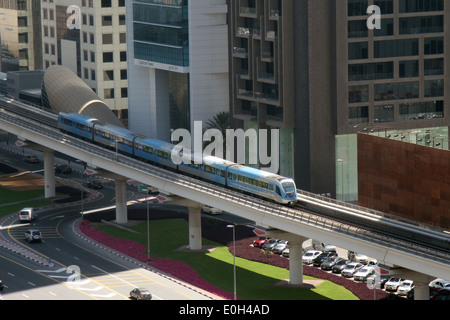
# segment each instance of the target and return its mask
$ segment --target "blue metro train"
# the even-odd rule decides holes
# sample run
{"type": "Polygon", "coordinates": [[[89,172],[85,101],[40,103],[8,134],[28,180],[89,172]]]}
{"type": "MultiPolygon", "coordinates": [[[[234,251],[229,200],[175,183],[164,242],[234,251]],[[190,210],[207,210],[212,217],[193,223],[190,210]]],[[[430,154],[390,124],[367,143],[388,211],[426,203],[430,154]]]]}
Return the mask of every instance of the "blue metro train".
{"type": "Polygon", "coordinates": [[[106,125],[94,118],[78,114],[60,112],[58,119],[58,127],[62,132],[72,135],[144,161],[171,169],[234,189],[284,204],[294,204],[297,200],[297,191],[293,179],[280,176],[272,173],[238,164],[213,156],[203,156],[202,164],[192,163],[188,164],[182,163],[178,165],[173,162],[171,156],[174,145],[163,141],[146,137],[129,130],[112,125],[106,125]]]}

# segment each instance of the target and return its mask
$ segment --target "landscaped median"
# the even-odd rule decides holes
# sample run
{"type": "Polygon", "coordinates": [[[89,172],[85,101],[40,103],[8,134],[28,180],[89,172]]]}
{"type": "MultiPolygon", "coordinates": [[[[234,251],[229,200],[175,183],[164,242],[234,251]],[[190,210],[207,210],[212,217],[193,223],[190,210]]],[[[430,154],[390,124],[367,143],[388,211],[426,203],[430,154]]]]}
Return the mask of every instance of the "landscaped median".
{"type": "MultiPolygon", "coordinates": [[[[218,238],[221,233],[230,233],[226,226],[222,226],[219,222],[204,222],[203,239],[204,246],[217,248],[209,252],[186,252],[178,249],[186,245],[188,237],[188,225],[185,219],[150,220],[150,248],[151,256],[149,265],[155,268],[202,289],[227,299],[233,299],[233,256],[227,246],[207,239],[210,234],[215,234],[218,238]]],[[[237,295],[240,299],[251,300],[354,300],[358,298],[347,289],[330,281],[313,278],[305,275],[305,282],[313,282],[319,284],[315,287],[307,288],[290,287],[282,285],[289,276],[289,271],[285,268],[237,257],[236,261],[237,287],[237,295]]],[[[91,238],[105,245],[145,263],[147,262],[147,250],[145,245],[147,241],[147,226],[145,221],[139,224],[129,227],[139,233],[134,233],[100,223],[88,223],[86,220],[84,225],[80,225],[82,231],[91,238]]],[[[260,251],[255,248],[250,247],[251,239],[237,241],[246,242],[246,249],[260,251]]]]}

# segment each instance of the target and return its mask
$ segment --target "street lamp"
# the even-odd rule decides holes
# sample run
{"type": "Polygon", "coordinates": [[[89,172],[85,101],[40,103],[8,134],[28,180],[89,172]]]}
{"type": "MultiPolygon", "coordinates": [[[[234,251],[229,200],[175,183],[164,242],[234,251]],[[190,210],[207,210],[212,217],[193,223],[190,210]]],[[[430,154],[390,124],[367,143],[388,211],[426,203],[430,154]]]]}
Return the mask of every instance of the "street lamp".
{"type": "Polygon", "coordinates": [[[80,181],[81,199],[81,224],[84,224],[84,199],[83,180],[83,172],[86,168],[86,167],[85,163],[81,160],[76,160],[77,163],[80,163],[83,167],[82,171],[81,169],[80,172],[80,177],[81,183],[80,181]]]}
{"type": "Polygon", "coordinates": [[[236,256],[235,251],[235,225],[227,225],[228,228],[232,228],[233,230],[233,275],[234,293],[234,300],[236,300],[236,264],[235,260],[236,256]]]}
{"type": "Polygon", "coordinates": [[[146,201],[147,219],[147,262],[150,262],[150,238],[149,221],[149,213],[148,192],[149,188],[147,185],[146,194],[146,201]]]}
{"type": "Polygon", "coordinates": [[[341,170],[341,185],[342,191],[341,189],[342,195],[342,201],[345,201],[344,186],[344,161],[342,159],[338,159],[336,160],[339,164],[340,162],[341,170]]]}

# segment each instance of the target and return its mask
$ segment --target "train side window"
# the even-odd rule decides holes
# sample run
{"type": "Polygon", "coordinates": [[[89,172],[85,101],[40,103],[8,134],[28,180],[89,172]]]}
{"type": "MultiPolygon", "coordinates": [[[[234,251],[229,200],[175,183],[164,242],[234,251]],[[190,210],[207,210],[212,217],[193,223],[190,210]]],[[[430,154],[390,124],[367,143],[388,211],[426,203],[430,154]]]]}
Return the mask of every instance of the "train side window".
{"type": "Polygon", "coordinates": [[[280,190],[278,186],[276,186],[276,193],[281,196],[281,194],[280,190]]]}

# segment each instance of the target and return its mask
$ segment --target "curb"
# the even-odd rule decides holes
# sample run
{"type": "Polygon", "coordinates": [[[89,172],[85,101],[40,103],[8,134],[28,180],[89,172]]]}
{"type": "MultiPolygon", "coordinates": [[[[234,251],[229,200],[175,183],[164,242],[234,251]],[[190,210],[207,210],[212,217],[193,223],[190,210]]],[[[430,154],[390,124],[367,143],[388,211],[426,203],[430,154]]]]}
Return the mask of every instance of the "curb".
{"type": "Polygon", "coordinates": [[[176,279],[174,275],[169,274],[165,273],[142,262],[125,254],[103,244],[98,242],[87,236],[80,230],[79,226],[81,222],[79,218],[73,222],[72,229],[75,235],[76,235],[81,239],[95,246],[119,257],[125,260],[133,263],[139,267],[145,269],[158,275],[179,285],[181,285],[208,298],[212,300],[226,300],[225,298],[218,296],[203,290],[195,287],[181,280],[176,279]]]}

